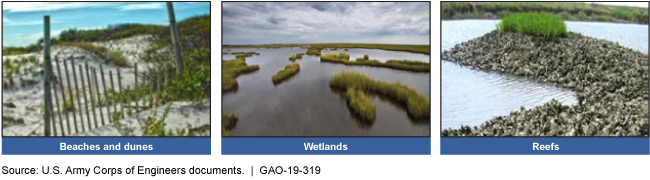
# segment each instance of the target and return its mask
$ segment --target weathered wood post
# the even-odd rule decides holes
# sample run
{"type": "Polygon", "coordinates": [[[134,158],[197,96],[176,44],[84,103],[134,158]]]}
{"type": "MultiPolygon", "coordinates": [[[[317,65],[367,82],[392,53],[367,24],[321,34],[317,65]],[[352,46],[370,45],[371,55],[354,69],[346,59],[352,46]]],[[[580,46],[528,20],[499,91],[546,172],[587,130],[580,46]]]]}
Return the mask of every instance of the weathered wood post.
{"type": "MultiPolygon", "coordinates": [[[[96,109],[94,98],[92,80],[92,76],[89,74],[91,73],[90,69],[88,65],[88,61],[86,61],[85,63],[85,67],[86,79],[88,84],[87,88],[88,87],[91,106],[93,117],[95,124],[97,124],[97,114],[95,109],[96,109]]],[[[89,121],[88,124],[89,130],[92,129],[92,121],[89,121]]]]}
{"type": "MultiPolygon", "coordinates": [[[[63,110],[64,108],[63,114],[64,112],[67,124],[67,129],[69,134],[71,132],[70,127],[69,113],[67,113],[67,111],[65,107],[65,102],[67,98],[66,97],[65,93],[65,89],[63,85],[63,74],[61,73],[61,69],[60,67],[61,61],[57,61],[57,71],[59,83],[59,87],[61,91],[62,97],[62,102],[64,107],[63,110]]],[[[66,76],[68,80],[67,83],[70,84],[70,82],[67,70],[67,64],[65,64],[64,68],[66,68],[65,71],[66,76]]],[[[60,124],[62,131],[64,137],[66,135],[63,129],[64,126],[62,121],[60,124]]],[[[63,60],[64,63],[67,61],[63,60]]],[[[70,102],[74,104],[72,101],[70,102]]]]}
{"type": "MultiPolygon", "coordinates": [[[[102,104],[101,95],[99,87],[98,79],[97,75],[96,68],[91,68],[92,70],[92,77],[94,82],[96,95],[96,108],[98,109],[100,116],[100,120],[103,125],[104,123],[104,118],[102,108],[102,104]]],[[[99,127],[99,124],[96,118],[95,123],[95,128],[99,127]]]]}
{"type": "Polygon", "coordinates": [[[44,136],[49,137],[51,134],[50,130],[51,122],[52,106],[51,91],[52,67],[50,53],[50,18],[47,14],[44,18],[44,50],[43,55],[45,68],[44,75],[44,96],[45,100],[44,105],[45,103],[44,124],[44,136]]]}
{"type": "MultiPolygon", "coordinates": [[[[88,124],[90,124],[91,120],[90,111],[88,105],[89,101],[87,95],[89,94],[83,89],[86,88],[84,76],[83,66],[81,64],[79,65],[78,66],[79,70],[80,80],[82,88],[81,88],[83,92],[84,96],[84,103],[86,112],[86,116],[88,124]]],[[[85,128],[83,119],[80,119],[81,125],[84,132],[85,130],[85,128]]],[[[89,127],[91,126],[89,125],[88,125],[89,127]]]]}
{"type": "MultiPolygon", "coordinates": [[[[109,124],[112,116],[110,108],[111,106],[109,103],[109,94],[106,87],[105,75],[104,74],[103,66],[100,63],[100,71],[102,84],[104,96],[104,101],[103,105],[105,105],[107,109],[107,113],[109,124]]],[[[102,119],[102,125],[105,125],[105,123],[102,119]]]]}
{"type": "MultiPolygon", "coordinates": [[[[81,103],[81,99],[79,96],[79,89],[80,87],[78,83],[75,66],[74,59],[73,57],[71,62],[70,60],[73,77],[73,78],[77,102],[79,115],[79,121],[83,122],[83,115],[81,103]]],[[[74,103],[74,98],[75,94],[72,93],[71,82],[68,75],[68,85],[71,103],[74,103]]],[[[75,133],[79,133],[78,122],[75,114],[73,111],[73,122],[75,129],[75,133]]],[[[82,75],[81,68],[79,68],[80,77],[82,75]]],[[[67,69],[67,67],[67,63],[64,62],[64,63],[67,69]]],[[[83,129],[83,125],[82,123],[82,127],[83,129]]],[[[66,74],[67,72],[67,70],[66,69],[66,74]]]]}
{"type": "Polygon", "coordinates": [[[177,62],[177,70],[180,76],[182,77],[183,73],[183,62],[181,54],[180,39],[178,33],[176,24],[175,19],[175,15],[172,2],[166,2],[168,14],[169,16],[170,25],[172,40],[173,45],[174,49],[175,58],[177,62]]]}

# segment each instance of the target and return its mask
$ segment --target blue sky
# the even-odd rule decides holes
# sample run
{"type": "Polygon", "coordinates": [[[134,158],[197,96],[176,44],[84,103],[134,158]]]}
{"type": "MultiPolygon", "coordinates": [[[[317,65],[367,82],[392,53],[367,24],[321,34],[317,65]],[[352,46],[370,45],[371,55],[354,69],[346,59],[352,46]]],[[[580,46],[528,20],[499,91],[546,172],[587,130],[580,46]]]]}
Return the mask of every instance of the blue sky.
{"type": "Polygon", "coordinates": [[[425,2],[223,2],[222,12],[223,44],[262,44],[285,43],[308,43],[331,42],[407,44],[429,44],[430,24],[430,2],[425,2]]]}
{"type": "MultiPolygon", "coordinates": [[[[2,41],[4,47],[11,46],[23,46],[35,43],[40,38],[43,36],[43,15],[50,15],[51,19],[51,32],[54,37],[63,30],[72,28],[83,29],[94,29],[107,27],[107,25],[125,23],[136,23],[159,24],[163,25],[168,23],[168,16],[166,10],[165,2],[63,2],[59,3],[49,2],[45,3],[31,2],[3,2],[3,15],[2,24],[3,28],[2,41]]],[[[197,15],[210,14],[210,2],[175,2],[174,7],[176,14],[176,19],[180,21],[185,18],[197,15]]]]}

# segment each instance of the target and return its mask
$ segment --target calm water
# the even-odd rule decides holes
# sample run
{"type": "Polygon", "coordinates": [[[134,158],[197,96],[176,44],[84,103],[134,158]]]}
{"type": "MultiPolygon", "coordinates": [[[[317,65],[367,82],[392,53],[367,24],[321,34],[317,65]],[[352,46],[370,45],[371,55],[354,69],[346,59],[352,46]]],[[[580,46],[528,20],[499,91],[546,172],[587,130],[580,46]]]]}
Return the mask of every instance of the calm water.
{"type": "MultiPolygon", "coordinates": [[[[518,109],[522,106],[529,109],[555,99],[565,104],[576,104],[575,93],[549,84],[543,84],[521,77],[474,70],[443,60],[441,64],[442,72],[442,128],[457,127],[461,125],[479,125],[495,116],[507,115],[511,112],[518,109]]],[[[578,32],[591,37],[617,42],[622,45],[644,53],[648,53],[648,26],[644,25],[580,22],[567,22],[568,30],[578,32]]],[[[461,20],[457,21],[442,21],[442,51],[450,49],[457,44],[483,35],[495,29],[498,20],[461,20]]]]}
{"type": "MultiPolygon", "coordinates": [[[[319,57],[306,55],[300,60],[294,61],[300,64],[300,72],[277,86],[272,83],[271,77],[290,63],[288,57],[297,53],[304,53],[307,49],[293,48],[282,48],[278,49],[230,49],[234,52],[251,51],[258,52],[262,55],[247,58],[247,63],[251,65],[256,64],[260,66],[260,70],[250,74],[242,75],[237,78],[239,89],[235,92],[223,94],[223,110],[237,113],[239,120],[236,128],[231,132],[231,136],[430,136],[430,123],[412,120],[408,118],[405,107],[381,96],[370,96],[377,107],[377,112],[375,122],[371,124],[363,123],[351,114],[344,98],[344,92],[329,88],[329,79],[334,75],[344,70],[355,70],[363,73],[377,80],[388,82],[399,82],[417,90],[426,97],[430,97],[430,73],[417,73],[381,68],[354,66],[346,66],[341,64],[321,63],[319,57]]],[[[377,59],[383,61],[390,59],[408,59],[429,62],[429,56],[415,53],[364,49],[350,49],[346,52],[341,48],[336,52],[345,52],[351,55],[351,60],[368,53],[371,59],[377,59]]],[[[233,59],[234,55],[222,55],[224,59],[233,59]]],[[[323,53],[334,52],[324,49],[323,53]]]]}

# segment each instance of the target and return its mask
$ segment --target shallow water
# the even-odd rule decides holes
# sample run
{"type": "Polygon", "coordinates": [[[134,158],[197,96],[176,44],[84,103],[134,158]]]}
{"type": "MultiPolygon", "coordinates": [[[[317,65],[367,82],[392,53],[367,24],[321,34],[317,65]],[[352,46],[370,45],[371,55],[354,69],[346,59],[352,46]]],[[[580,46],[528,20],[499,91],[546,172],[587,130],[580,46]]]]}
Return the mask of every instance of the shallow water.
{"type": "MultiPolygon", "coordinates": [[[[457,128],[461,125],[479,125],[493,117],[506,115],[522,107],[529,109],[555,99],[566,105],[576,103],[575,93],[571,91],[548,84],[544,84],[526,78],[471,69],[467,67],[463,67],[451,62],[441,60],[442,102],[442,128],[457,128]]],[[[648,53],[648,25],[583,22],[566,22],[569,31],[577,32],[592,37],[617,42],[622,45],[644,53],[648,53]]],[[[458,44],[483,35],[495,29],[498,20],[455,20],[455,21],[442,21],[442,50],[447,50],[458,44]]]]}
{"type": "MultiPolygon", "coordinates": [[[[358,66],[349,66],[338,64],[320,62],[319,56],[304,55],[302,59],[294,61],[301,64],[300,70],[296,75],[277,85],[272,84],[271,77],[290,63],[288,57],[297,53],[304,53],[307,49],[293,48],[282,48],[278,49],[231,49],[231,52],[255,51],[261,54],[246,59],[249,65],[258,64],[261,70],[238,77],[239,87],[237,91],[225,93],[223,97],[223,111],[233,112],[238,115],[239,121],[235,129],[231,131],[231,136],[430,136],[430,123],[412,120],[408,117],[404,106],[391,100],[380,96],[370,96],[377,107],[377,117],[374,123],[368,124],[362,122],[351,113],[345,101],[343,92],[329,87],[329,79],[334,75],[344,70],[355,70],[363,73],[374,79],[389,82],[399,82],[417,90],[426,97],[430,97],[430,73],[416,73],[392,69],[358,66]]],[[[336,52],[345,52],[351,54],[351,59],[367,54],[373,59],[377,59],[383,61],[396,58],[429,61],[429,56],[413,53],[363,49],[351,49],[347,51],[340,49],[336,52]]],[[[234,55],[223,55],[222,59],[233,59],[234,55]]],[[[323,53],[332,52],[324,49],[323,53]]]]}

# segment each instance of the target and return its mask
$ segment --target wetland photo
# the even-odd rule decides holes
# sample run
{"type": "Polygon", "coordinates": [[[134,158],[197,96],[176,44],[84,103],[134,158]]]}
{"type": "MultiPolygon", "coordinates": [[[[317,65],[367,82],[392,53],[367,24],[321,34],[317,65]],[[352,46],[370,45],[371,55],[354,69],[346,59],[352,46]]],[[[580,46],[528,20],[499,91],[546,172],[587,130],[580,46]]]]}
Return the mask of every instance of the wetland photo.
{"type": "Polygon", "coordinates": [[[3,2],[2,37],[2,136],[72,136],[76,137],[89,136],[131,137],[150,136],[210,136],[210,2],[187,3],[181,2],[3,2]]]}
{"type": "Polygon", "coordinates": [[[412,136],[430,136],[431,129],[430,116],[430,2],[222,2],[222,67],[221,71],[222,93],[222,136],[412,136]]]}
{"type": "Polygon", "coordinates": [[[648,137],[648,98],[649,94],[648,63],[648,2],[616,5],[602,3],[518,2],[441,2],[441,137],[474,136],[587,136],[592,137],[617,136],[648,137]]]}

